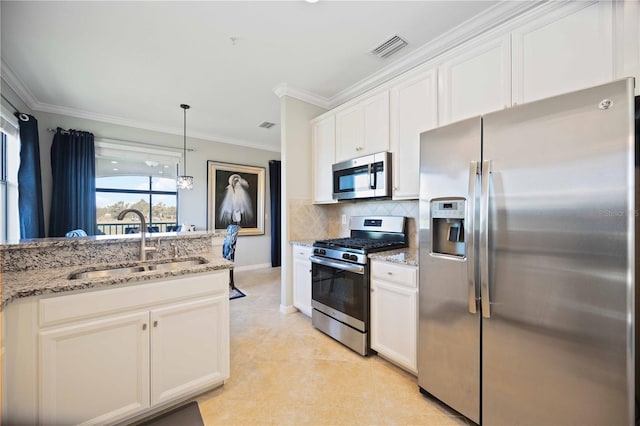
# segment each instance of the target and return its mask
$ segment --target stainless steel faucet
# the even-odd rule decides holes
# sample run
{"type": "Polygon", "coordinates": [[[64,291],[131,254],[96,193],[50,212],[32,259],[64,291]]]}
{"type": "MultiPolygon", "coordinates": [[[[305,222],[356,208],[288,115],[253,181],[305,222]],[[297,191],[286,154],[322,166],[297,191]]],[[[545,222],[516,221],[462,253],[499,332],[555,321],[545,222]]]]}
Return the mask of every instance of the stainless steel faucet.
{"type": "Polygon", "coordinates": [[[146,261],[146,251],[155,251],[157,247],[146,247],[146,222],[143,213],[136,209],[125,209],[117,215],[117,220],[123,220],[127,213],[134,213],[139,216],[141,224],[140,234],[141,236],[140,256],[140,261],[146,261]]]}

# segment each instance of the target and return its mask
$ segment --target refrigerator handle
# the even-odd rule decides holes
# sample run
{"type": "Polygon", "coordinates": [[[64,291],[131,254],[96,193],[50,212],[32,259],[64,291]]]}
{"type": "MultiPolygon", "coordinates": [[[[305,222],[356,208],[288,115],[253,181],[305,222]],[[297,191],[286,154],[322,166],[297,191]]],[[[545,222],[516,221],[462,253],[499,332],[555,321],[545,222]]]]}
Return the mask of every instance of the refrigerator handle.
{"type": "Polygon", "coordinates": [[[476,206],[475,204],[476,196],[476,186],[478,174],[478,161],[471,161],[469,168],[469,178],[467,212],[467,223],[464,228],[465,230],[465,239],[467,255],[468,296],[468,308],[470,313],[477,314],[477,301],[475,261],[474,226],[476,206]]]}
{"type": "Polygon", "coordinates": [[[482,162],[481,196],[480,217],[480,272],[481,302],[482,316],[485,318],[491,318],[489,283],[489,245],[488,240],[489,208],[489,196],[490,180],[492,172],[492,165],[490,160],[482,162]]]}

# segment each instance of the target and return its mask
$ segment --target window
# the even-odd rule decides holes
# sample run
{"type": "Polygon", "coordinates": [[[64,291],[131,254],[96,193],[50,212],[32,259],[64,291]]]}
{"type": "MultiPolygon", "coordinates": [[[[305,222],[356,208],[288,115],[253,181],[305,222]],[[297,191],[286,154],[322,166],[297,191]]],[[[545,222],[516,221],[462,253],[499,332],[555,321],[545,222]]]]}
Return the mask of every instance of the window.
{"type": "Polygon", "coordinates": [[[18,207],[18,182],[19,152],[18,123],[3,107],[0,116],[0,227],[0,242],[7,243],[18,242],[20,238],[20,231],[18,207]]]}
{"type": "Polygon", "coordinates": [[[179,154],[128,146],[117,146],[113,144],[96,142],[96,207],[97,227],[103,233],[109,235],[140,232],[140,220],[135,214],[129,214],[121,221],[117,220],[118,214],[125,209],[130,208],[140,210],[143,214],[148,227],[147,232],[168,232],[175,231],[177,227],[178,199],[175,181],[179,154]]]}

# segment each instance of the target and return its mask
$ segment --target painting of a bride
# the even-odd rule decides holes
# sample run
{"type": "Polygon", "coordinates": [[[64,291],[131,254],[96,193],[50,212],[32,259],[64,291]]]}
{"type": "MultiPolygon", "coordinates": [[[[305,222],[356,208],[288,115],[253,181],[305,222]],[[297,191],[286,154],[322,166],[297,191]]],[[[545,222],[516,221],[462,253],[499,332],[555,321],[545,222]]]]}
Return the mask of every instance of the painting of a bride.
{"type": "Polygon", "coordinates": [[[208,166],[208,207],[209,211],[208,216],[208,229],[225,230],[228,225],[235,224],[241,227],[240,234],[251,235],[264,234],[264,205],[265,183],[264,179],[265,169],[260,167],[238,165],[209,161],[208,166]]]}
{"type": "Polygon", "coordinates": [[[226,188],[224,197],[220,205],[219,214],[221,223],[226,224],[236,224],[241,226],[253,220],[252,202],[249,193],[250,188],[248,181],[239,175],[234,173],[228,179],[229,183],[226,188]]]}

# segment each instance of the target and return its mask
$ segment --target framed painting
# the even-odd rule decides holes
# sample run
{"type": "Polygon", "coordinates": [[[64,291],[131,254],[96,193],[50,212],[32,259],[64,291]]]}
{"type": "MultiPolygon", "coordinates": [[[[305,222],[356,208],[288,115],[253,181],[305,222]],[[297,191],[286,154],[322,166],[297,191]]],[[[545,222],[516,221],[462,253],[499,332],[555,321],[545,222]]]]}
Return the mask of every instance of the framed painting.
{"type": "Polygon", "coordinates": [[[207,161],[207,167],[208,174],[207,179],[208,190],[207,195],[207,226],[209,230],[225,231],[228,225],[235,224],[241,227],[238,235],[264,235],[265,168],[212,161],[207,161]]]}

